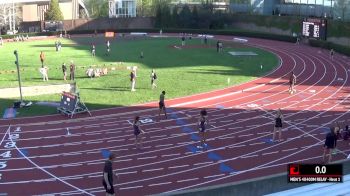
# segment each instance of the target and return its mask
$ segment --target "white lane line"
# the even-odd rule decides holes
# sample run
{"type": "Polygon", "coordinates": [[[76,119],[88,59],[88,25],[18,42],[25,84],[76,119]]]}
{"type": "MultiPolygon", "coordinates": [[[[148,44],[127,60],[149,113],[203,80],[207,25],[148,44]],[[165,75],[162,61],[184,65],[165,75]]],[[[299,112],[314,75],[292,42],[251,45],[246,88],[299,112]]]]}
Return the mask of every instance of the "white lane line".
{"type": "Polygon", "coordinates": [[[84,164],[78,164],[73,163],[69,164],[65,164],[59,166],[61,167],[72,167],[81,166],[84,164]]]}
{"type": "Polygon", "coordinates": [[[261,135],[272,133],[268,131],[266,132],[259,132],[256,134],[261,135]]]}
{"type": "MultiPolygon", "coordinates": [[[[141,186],[126,187],[124,187],[118,188],[121,190],[135,189],[139,188],[143,188],[143,185],[139,185],[141,186]]],[[[98,192],[100,192],[99,190],[98,192]]]]}
{"type": "Polygon", "coordinates": [[[175,153],[173,154],[169,154],[163,155],[160,157],[165,157],[178,156],[182,154],[180,153],[175,153]]]}
{"type": "Polygon", "coordinates": [[[243,135],[239,135],[238,137],[246,137],[254,135],[255,134],[247,134],[243,135]]]}
{"type": "Polygon", "coordinates": [[[256,145],[265,144],[265,142],[258,142],[256,143],[252,143],[248,145],[256,145]]]}
{"type": "Polygon", "coordinates": [[[58,154],[54,154],[50,155],[43,155],[37,156],[41,158],[55,157],[60,155],[58,154]]]}
{"type": "Polygon", "coordinates": [[[103,143],[103,141],[89,141],[91,142],[86,142],[86,144],[92,144],[103,143]]]}
{"type": "Polygon", "coordinates": [[[235,136],[225,136],[227,137],[222,137],[216,139],[233,139],[237,137],[235,136]]]}
{"type": "MultiPolygon", "coordinates": [[[[78,188],[78,187],[71,184],[65,181],[51,173],[46,170],[38,165],[30,159],[24,154],[23,153],[17,146],[16,144],[15,146],[16,150],[26,159],[38,169],[44,172],[52,177],[65,184],[76,190],[81,192],[87,195],[94,196],[90,193],[89,193],[83,189],[78,188]]],[[[12,143],[13,142],[14,142],[11,136],[10,138],[12,143]]],[[[8,135],[10,136],[10,131],[8,131],[8,135]]]]}
{"type": "Polygon", "coordinates": [[[209,178],[213,178],[223,176],[226,174],[218,174],[216,175],[207,176],[203,177],[206,179],[209,178]]]}
{"type": "Polygon", "coordinates": [[[90,163],[87,163],[87,165],[93,165],[102,164],[102,162],[94,162],[90,163]]]}
{"type": "Polygon", "coordinates": [[[160,138],[168,136],[166,135],[160,135],[156,136],[152,136],[149,138],[160,138]]]}
{"type": "Polygon", "coordinates": [[[173,182],[165,182],[161,183],[153,184],[147,185],[151,187],[154,186],[158,186],[163,185],[170,184],[173,182]]]}
{"type": "Polygon", "coordinates": [[[256,154],[254,155],[250,155],[240,157],[242,158],[250,158],[260,156],[256,154]]]}
{"type": "Polygon", "coordinates": [[[191,141],[189,142],[182,142],[176,143],[179,145],[184,145],[191,144],[195,143],[191,141]]]}
{"type": "Polygon", "coordinates": [[[247,145],[245,143],[244,145],[239,145],[233,146],[227,147],[231,149],[235,148],[246,147],[247,145]]]}
{"type": "Polygon", "coordinates": [[[290,149],[286,149],[282,150],[282,152],[293,151],[297,150],[299,148],[292,148],[290,149]]]}
{"type": "Polygon", "coordinates": [[[208,162],[203,162],[192,164],[195,166],[203,165],[208,164],[214,163],[212,162],[214,161],[210,161],[208,162]]]}
{"type": "Polygon", "coordinates": [[[126,159],[122,160],[117,160],[117,162],[125,162],[132,161],[132,159],[126,159]]]}
{"type": "Polygon", "coordinates": [[[88,176],[88,178],[95,178],[99,177],[100,179],[101,175],[91,175],[93,176],[88,176]]]}
{"type": "Polygon", "coordinates": [[[131,172],[126,172],[118,173],[118,175],[122,175],[131,174],[136,174],[137,172],[138,171],[133,171],[131,172]]]}
{"type": "Polygon", "coordinates": [[[150,172],[157,171],[164,170],[164,168],[155,168],[157,169],[152,169],[142,170],[142,172],[150,172]]]}
{"type": "Polygon", "coordinates": [[[219,122],[221,122],[222,123],[226,123],[234,121],[232,120],[224,120],[219,122]]]}
{"type": "Polygon", "coordinates": [[[261,154],[264,156],[265,155],[275,154],[279,152],[280,151],[275,151],[273,152],[269,152],[261,154]]]}
{"type": "Polygon", "coordinates": [[[230,130],[231,129],[239,129],[244,128],[240,126],[236,126],[234,127],[227,128],[230,130]]]}
{"type": "Polygon", "coordinates": [[[185,182],[197,180],[200,178],[191,178],[189,179],[180,180],[176,181],[179,183],[181,182],[185,182]]]}
{"type": "Polygon", "coordinates": [[[157,145],[155,146],[156,148],[161,147],[166,147],[174,145],[175,144],[164,144],[160,145],[157,145]]]}
{"type": "Polygon", "coordinates": [[[107,143],[114,142],[121,142],[127,140],[125,139],[116,139],[114,140],[108,140],[107,143]]]}
{"type": "Polygon", "coordinates": [[[80,145],[83,143],[81,142],[74,142],[70,143],[64,143],[63,146],[69,146],[76,145],[80,145]]]}
{"type": "Polygon", "coordinates": [[[136,159],[139,160],[152,159],[157,158],[157,156],[152,156],[148,157],[142,157],[136,159]]]}
{"type": "Polygon", "coordinates": [[[63,156],[67,156],[76,155],[80,155],[83,153],[77,152],[74,152],[70,153],[62,153],[63,156]]]}
{"type": "Polygon", "coordinates": [[[188,164],[184,165],[175,166],[167,167],[170,169],[174,169],[179,168],[186,167],[190,166],[188,164]]]}

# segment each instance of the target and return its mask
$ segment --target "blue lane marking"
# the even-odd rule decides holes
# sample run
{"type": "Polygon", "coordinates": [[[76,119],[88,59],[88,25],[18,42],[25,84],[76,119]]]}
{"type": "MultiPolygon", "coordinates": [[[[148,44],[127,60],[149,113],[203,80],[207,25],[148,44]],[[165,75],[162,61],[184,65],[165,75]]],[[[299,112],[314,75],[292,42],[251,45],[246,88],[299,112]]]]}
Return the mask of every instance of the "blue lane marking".
{"type": "Polygon", "coordinates": [[[187,127],[182,127],[182,131],[186,133],[196,132],[191,128],[186,126],[187,127]]]}
{"type": "Polygon", "coordinates": [[[222,157],[217,154],[213,152],[209,152],[208,154],[208,158],[214,161],[222,160],[222,157]]]}
{"type": "Polygon", "coordinates": [[[101,152],[101,153],[103,157],[104,158],[108,158],[111,153],[110,151],[106,149],[102,149],[101,152]]]}
{"type": "Polygon", "coordinates": [[[328,127],[322,127],[320,130],[325,133],[328,133],[332,130],[328,127]]]}
{"type": "Polygon", "coordinates": [[[226,108],[222,105],[216,105],[216,108],[219,109],[223,109],[226,108]]]}
{"type": "Polygon", "coordinates": [[[200,137],[196,134],[192,133],[194,134],[191,134],[191,140],[198,141],[200,140],[200,137]]]}
{"type": "Polygon", "coordinates": [[[171,113],[175,111],[174,110],[170,108],[166,108],[167,113],[171,113]]]}
{"type": "Polygon", "coordinates": [[[169,118],[176,119],[178,118],[177,114],[173,113],[169,116],[171,117],[169,118]]]}
{"type": "Polygon", "coordinates": [[[264,138],[260,139],[260,141],[265,142],[267,144],[274,144],[274,143],[271,138],[264,138]]]}
{"type": "Polygon", "coordinates": [[[219,167],[221,172],[224,173],[228,173],[237,172],[229,166],[225,165],[227,164],[221,163],[219,167]]]}
{"type": "Polygon", "coordinates": [[[193,153],[196,153],[198,151],[197,147],[190,145],[186,147],[188,148],[187,149],[193,153]]]}
{"type": "Polygon", "coordinates": [[[186,124],[182,119],[178,119],[177,121],[176,119],[176,124],[179,125],[185,125],[186,124]]]}
{"type": "Polygon", "coordinates": [[[27,157],[29,155],[28,150],[24,149],[22,149],[18,150],[22,153],[19,153],[19,156],[23,157],[26,156],[27,157]],[[22,156],[22,154],[23,154],[23,155],[22,156]]]}

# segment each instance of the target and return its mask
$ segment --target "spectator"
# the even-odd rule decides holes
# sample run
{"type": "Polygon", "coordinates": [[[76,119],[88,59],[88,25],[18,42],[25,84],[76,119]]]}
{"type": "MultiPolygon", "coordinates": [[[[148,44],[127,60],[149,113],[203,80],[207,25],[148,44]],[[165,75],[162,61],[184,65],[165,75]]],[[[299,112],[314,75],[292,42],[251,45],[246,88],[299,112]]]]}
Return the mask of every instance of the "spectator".
{"type": "Polygon", "coordinates": [[[132,70],[130,74],[131,87],[131,91],[136,91],[135,88],[136,79],[136,75],[134,70],[132,70]]]}
{"type": "Polygon", "coordinates": [[[42,50],[40,54],[40,59],[42,67],[43,69],[44,67],[45,55],[42,50]]]}
{"type": "Polygon", "coordinates": [[[87,76],[91,78],[94,77],[94,70],[91,66],[87,69],[86,74],[87,76]]]}
{"type": "Polygon", "coordinates": [[[65,63],[63,63],[62,66],[62,70],[64,78],[65,82],[66,80],[67,72],[67,68],[65,63]]]}
{"type": "Polygon", "coordinates": [[[157,86],[155,82],[157,78],[157,77],[156,73],[154,69],[152,69],[151,76],[151,85],[152,89],[157,88],[157,86]]]}
{"type": "Polygon", "coordinates": [[[70,66],[70,80],[75,80],[75,70],[76,68],[74,63],[72,59],[70,66]]]}
{"type": "Polygon", "coordinates": [[[42,75],[43,79],[43,81],[48,81],[48,67],[44,66],[43,68],[39,68],[41,69],[39,70],[42,75]]]}

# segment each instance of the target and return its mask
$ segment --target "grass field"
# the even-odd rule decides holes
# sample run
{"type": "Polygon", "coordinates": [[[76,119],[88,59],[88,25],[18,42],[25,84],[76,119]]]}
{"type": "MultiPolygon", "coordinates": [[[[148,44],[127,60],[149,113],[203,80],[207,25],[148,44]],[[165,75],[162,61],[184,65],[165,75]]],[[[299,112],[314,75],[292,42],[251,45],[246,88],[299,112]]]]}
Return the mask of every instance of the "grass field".
{"type": "MultiPolygon", "coordinates": [[[[210,47],[205,47],[201,40],[193,39],[186,42],[188,48],[176,49],[174,45],[180,46],[180,40],[175,38],[118,38],[111,41],[111,56],[105,56],[106,47],[104,38],[86,38],[62,39],[63,47],[61,52],[56,52],[54,45],[55,39],[28,42],[12,43],[5,43],[4,47],[0,48],[0,58],[1,68],[0,87],[18,87],[17,74],[11,70],[15,70],[13,50],[18,50],[21,69],[22,85],[27,86],[47,84],[64,84],[61,68],[63,62],[69,65],[70,60],[74,61],[77,67],[76,80],[82,99],[90,109],[127,105],[158,100],[160,92],[164,89],[167,93],[166,98],[178,97],[216,89],[248,81],[260,76],[273,69],[278,63],[278,59],[271,53],[259,49],[246,47],[242,45],[224,42],[225,52],[217,54],[214,40],[209,41],[210,47]],[[89,65],[96,65],[100,67],[117,67],[116,71],[112,71],[106,76],[90,79],[84,74],[89,65]],[[45,64],[49,67],[49,82],[43,82],[38,70],[41,66],[39,57],[40,51],[44,51],[46,58],[45,64]],[[126,66],[138,66],[136,88],[136,92],[130,92],[129,71],[126,66]],[[227,53],[229,51],[251,51],[257,53],[257,56],[245,56],[235,57],[227,53]],[[157,81],[158,89],[151,90],[150,79],[151,69],[155,69],[158,77],[157,81]],[[96,43],[96,58],[91,57],[90,50],[90,43],[96,43]],[[145,58],[138,57],[143,50],[145,58]],[[265,67],[260,69],[261,63],[265,67]],[[227,83],[230,77],[230,84],[227,83]]],[[[19,110],[19,116],[38,115],[56,113],[56,108],[45,107],[36,105],[19,110]]],[[[57,102],[61,99],[59,94],[30,97],[24,97],[26,101],[52,101],[57,102]]],[[[13,99],[1,100],[0,112],[13,105],[13,99]]]]}

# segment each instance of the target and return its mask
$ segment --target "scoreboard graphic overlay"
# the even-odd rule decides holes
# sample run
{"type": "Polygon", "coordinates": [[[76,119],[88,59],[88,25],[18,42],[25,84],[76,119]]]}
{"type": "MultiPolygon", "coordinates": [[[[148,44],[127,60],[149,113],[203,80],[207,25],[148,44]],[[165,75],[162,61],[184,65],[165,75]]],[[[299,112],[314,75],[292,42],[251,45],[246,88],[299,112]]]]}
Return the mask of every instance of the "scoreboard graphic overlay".
{"type": "Polygon", "coordinates": [[[289,164],[288,167],[288,181],[291,182],[312,182],[310,183],[319,182],[343,182],[343,169],[342,164],[323,165],[319,164],[289,164]]]}
{"type": "Polygon", "coordinates": [[[326,40],[327,36],[327,21],[326,19],[310,18],[306,18],[308,19],[304,19],[302,27],[302,35],[309,38],[314,38],[319,39],[326,40]]]}

